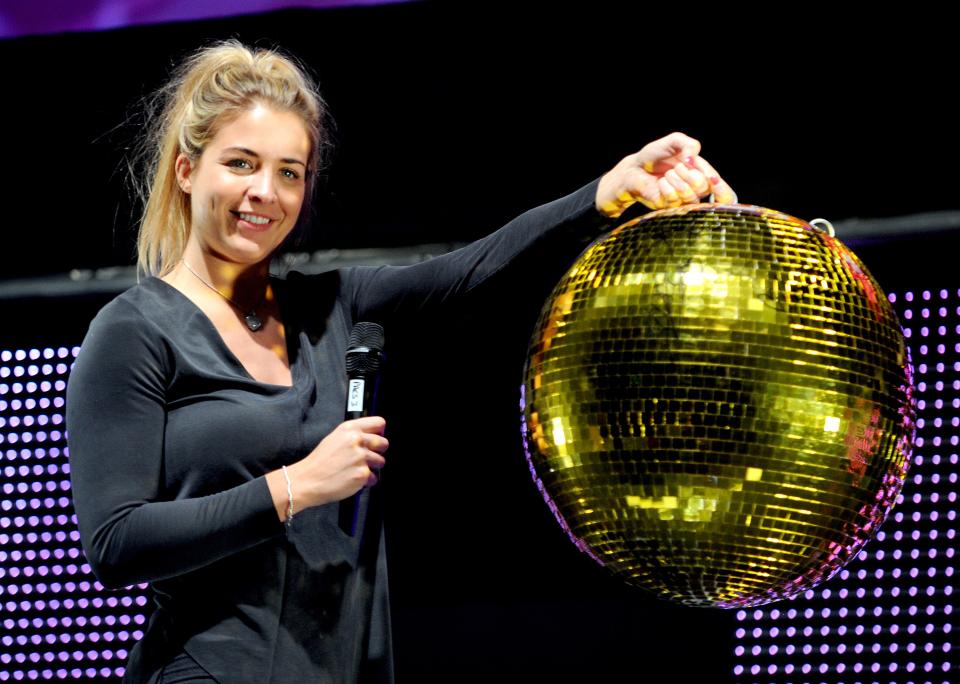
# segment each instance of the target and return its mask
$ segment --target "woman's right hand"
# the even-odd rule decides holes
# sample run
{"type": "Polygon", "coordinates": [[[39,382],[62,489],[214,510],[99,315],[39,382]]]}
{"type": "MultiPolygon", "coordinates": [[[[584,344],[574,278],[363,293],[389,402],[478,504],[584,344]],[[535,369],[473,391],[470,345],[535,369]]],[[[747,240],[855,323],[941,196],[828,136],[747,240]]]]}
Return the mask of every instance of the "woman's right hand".
{"type": "MultiPolygon", "coordinates": [[[[377,483],[376,471],[383,467],[385,460],[382,455],[390,445],[384,436],[385,420],[377,415],[344,421],[325,437],[305,458],[287,467],[287,473],[290,479],[295,513],[306,508],[342,500],[356,493],[365,486],[371,486],[377,483]]],[[[267,474],[266,479],[281,522],[286,520],[289,503],[286,482],[281,469],[267,474]]]]}

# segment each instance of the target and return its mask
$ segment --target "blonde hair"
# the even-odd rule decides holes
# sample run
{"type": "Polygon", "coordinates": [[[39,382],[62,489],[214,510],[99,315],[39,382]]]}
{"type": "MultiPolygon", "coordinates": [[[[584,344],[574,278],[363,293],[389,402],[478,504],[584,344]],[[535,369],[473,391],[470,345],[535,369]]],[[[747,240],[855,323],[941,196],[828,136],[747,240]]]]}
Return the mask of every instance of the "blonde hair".
{"type": "Polygon", "coordinates": [[[175,166],[177,157],[184,152],[194,163],[221,127],[259,103],[299,115],[311,140],[311,153],[308,162],[306,197],[300,221],[309,213],[308,208],[322,154],[328,142],[325,125],[327,118],[326,108],[314,82],[294,60],[273,50],[249,48],[234,39],[203,48],[188,57],[175,72],[172,79],[146,102],[147,131],[129,166],[135,191],[143,203],[138,239],[138,267],[147,275],[165,275],[181,259],[191,228],[189,196],[181,190],[177,180],[175,166]]]}

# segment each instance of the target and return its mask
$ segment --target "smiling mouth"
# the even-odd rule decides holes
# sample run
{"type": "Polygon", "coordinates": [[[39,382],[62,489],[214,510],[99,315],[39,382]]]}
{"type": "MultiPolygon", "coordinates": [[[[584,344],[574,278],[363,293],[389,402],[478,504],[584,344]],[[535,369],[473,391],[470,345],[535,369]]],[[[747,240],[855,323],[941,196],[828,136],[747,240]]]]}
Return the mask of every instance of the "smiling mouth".
{"type": "Polygon", "coordinates": [[[257,226],[264,226],[268,224],[273,220],[271,218],[240,212],[233,212],[239,219],[257,226]]]}

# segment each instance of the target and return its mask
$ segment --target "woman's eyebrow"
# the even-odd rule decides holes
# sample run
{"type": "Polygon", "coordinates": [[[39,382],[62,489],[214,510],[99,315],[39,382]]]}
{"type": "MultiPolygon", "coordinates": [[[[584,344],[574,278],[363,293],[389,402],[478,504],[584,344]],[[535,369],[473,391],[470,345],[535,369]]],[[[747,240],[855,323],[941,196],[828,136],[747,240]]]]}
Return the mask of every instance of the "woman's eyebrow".
{"type": "Polygon", "coordinates": [[[243,154],[249,156],[259,157],[260,155],[254,151],[250,149],[239,146],[232,146],[234,147],[225,148],[222,152],[238,152],[243,154]]]}

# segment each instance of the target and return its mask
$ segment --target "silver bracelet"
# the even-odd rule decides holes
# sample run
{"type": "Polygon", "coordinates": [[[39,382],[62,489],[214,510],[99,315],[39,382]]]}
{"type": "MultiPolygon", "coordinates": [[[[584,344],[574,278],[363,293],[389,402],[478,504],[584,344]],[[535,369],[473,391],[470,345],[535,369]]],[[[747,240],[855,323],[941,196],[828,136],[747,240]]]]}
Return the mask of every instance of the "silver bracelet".
{"type": "Polygon", "coordinates": [[[285,522],[286,526],[291,524],[294,516],[294,504],[291,481],[286,466],[282,465],[282,470],[286,483],[288,502],[287,513],[285,522]]]}

